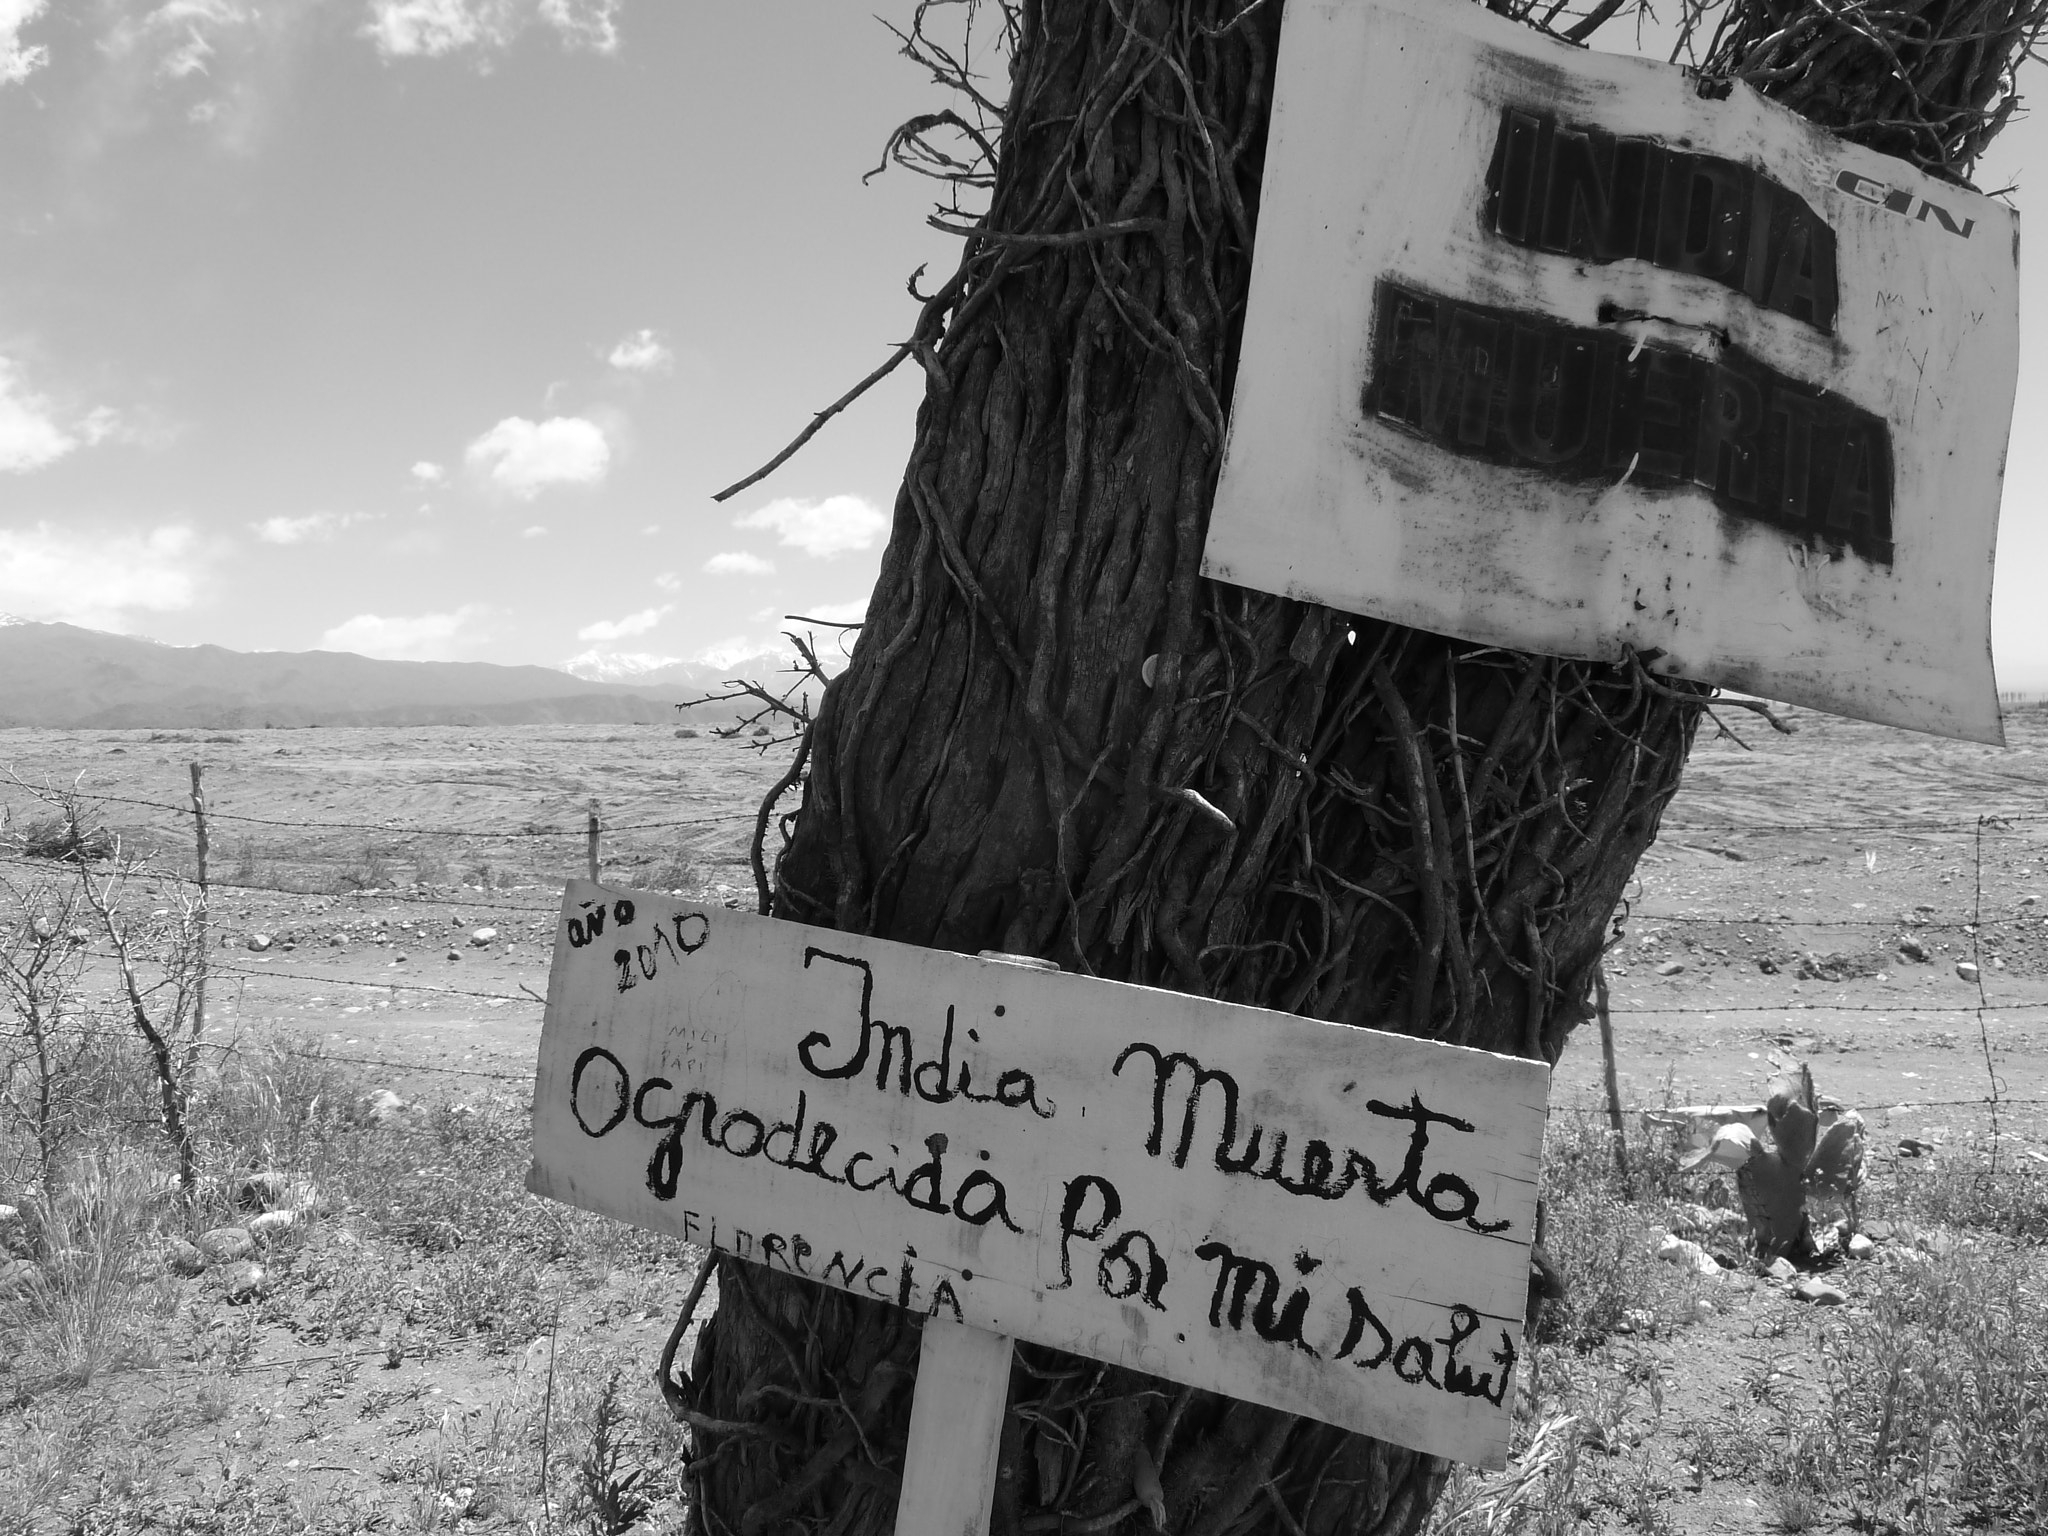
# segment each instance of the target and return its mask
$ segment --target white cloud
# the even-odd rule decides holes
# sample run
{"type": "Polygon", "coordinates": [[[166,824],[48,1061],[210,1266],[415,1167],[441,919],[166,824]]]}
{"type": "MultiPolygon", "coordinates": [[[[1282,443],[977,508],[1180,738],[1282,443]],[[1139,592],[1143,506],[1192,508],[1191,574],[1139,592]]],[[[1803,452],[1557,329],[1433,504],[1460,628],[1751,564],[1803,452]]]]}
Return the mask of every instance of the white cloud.
{"type": "Polygon", "coordinates": [[[260,542],[286,546],[329,539],[343,529],[366,519],[362,513],[337,514],[329,512],[316,512],[296,517],[278,515],[250,525],[260,542]]]}
{"type": "Polygon", "coordinates": [[[653,579],[654,584],[662,590],[672,592],[679,591],[682,585],[680,577],[675,572],[663,572],[657,574],[653,579]]]}
{"type": "Polygon", "coordinates": [[[734,526],[743,529],[769,529],[777,532],[781,545],[797,548],[815,557],[828,558],[871,547],[889,524],[884,512],[859,496],[839,495],[818,500],[778,499],[734,519],[734,526]]]}
{"type": "Polygon", "coordinates": [[[445,469],[440,464],[430,461],[419,461],[412,465],[410,473],[415,480],[427,485],[439,485],[445,482],[446,476],[445,469]]]}
{"type": "Polygon", "coordinates": [[[622,0],[371,0],[371,18],[362,31],[385,57],[440,57],[469,50],[501,52],[525,31],[537,26],[553,32],[565,46],[603,53],[615,52],[618,44],[617,17],[622,0]]]}
{"type": "Polygon", "coordinates": [[[580,417],[552,417],[538,423],[516,416],[502,420],[468,446],[465,457],[471,472],[491,485],[521,500],[531,500],[549,485],[602,483],[611,465],[611,447],[603,431],[595,423],[580,417]]]}
{"type": "Polygon", "coordinates": [[[764,576],[774,574],[775,568],[772,562],[747,551],[717,552],[706,561],[703,570],[712,575],[764,576]]]}
{"type": "Polygon", "coordinates": [[[613,641],[643,634],[654,628],[674,607],[673,603],[656,608],[648,608],[616,620],[592,622],[577,631],[577,639],[589,641],[613,641]]]}
{"type": "Polygon", "coordinates": [[[136,612],[170,612],[190,608],[197,597],[200,557],[196,537],[189,527],[170,525],[143,532],[108,533],[40,523],[25,529],[0,529],[0,609],[31,618],[70,622],[93,628],[126,631],[136,612]]]}
{"type": "MultiPolygon", "coordinates": [[[[53,405],[47,397],[32,392],[22,383],[12,362],[0,356],[0,471],[21,473],[40,469],[69,453],[79,445],[79,438],[59,424],[53,405]]],[[[0,0],[1,7],[9,0],[0,0]]]]}
{"type": "Polygon", "coordinates": [[[49,61],[47,47],[22,44],[20,32],[47,10],[47,0],[0,0],[0,85],[20,82],[49,61]]]}
{"type": "Polygon", "coordinates": [[[549,532],[545,525],[530,525],[521,530],[520,537],[524,539],[533,539],[543,537],[549,532]]]}
{"type": "Polygon", "coordinates": [[[674,354],[651,329],[644,328],[630,334],[615,345],[608,354],[607,361],[612,368],[626,372],[648,374],[667,373],[673,370],[674,354]]]}
{"type": "Polygon", "coordinates": [[[324,632],[320,647],[387,659],[410,660],[449,660],[482,638],[478,632],[492,612],[483,604],[465,604],[450,612],[422,614],[410,617],[386,617],[371,613],[359,614],[324,632]]]}

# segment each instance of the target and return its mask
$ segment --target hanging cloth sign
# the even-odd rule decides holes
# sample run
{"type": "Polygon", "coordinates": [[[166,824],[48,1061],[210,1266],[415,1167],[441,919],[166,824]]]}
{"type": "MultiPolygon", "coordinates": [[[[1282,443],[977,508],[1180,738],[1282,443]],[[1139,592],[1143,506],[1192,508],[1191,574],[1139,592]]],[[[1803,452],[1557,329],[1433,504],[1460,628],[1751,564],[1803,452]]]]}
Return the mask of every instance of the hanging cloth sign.
{"type": "Polygon", "coordinates": [[[1240,372],[1203,570],[1212,577],[1472,641],[1583,659],[1642,654],[1653,670],[1846,715],[1974,740],[2003,741],[1988,637],[1993,545],[2018,366],[2016,211],[1828,134],[1738,84],[1729,90],[1667,65],[1577,50],[1473,6],[1401,0],[1292,0],[1286,14],[1240,372]]]}

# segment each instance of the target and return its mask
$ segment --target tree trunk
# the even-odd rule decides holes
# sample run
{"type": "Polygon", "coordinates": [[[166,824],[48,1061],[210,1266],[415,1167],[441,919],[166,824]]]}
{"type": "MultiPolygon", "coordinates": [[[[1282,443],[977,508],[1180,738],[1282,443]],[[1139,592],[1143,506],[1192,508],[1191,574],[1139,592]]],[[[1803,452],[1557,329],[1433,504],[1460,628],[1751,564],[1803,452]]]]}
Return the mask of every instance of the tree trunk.
{"type": "MultiPolygon", "coordinates": [[[[1553,1060],[1580,1017],[1610,917],[1679,779],[1706,693],[1627,664],[1581,664],[1469,645],[1199,578],[1249,278],[1281,6],[1229,0],[1031,0],[1022,7],[991,208],[913,339],[928,387],[867,625],[814,722],[803,799],[775,872],[775,915],[939,948],[1045,954],[1071,970],[1553,1060]]],[[[1159,1469],[1168,1532],[1411,1533],[1433,1505],[1447,1467],[1410,1450],[1038,1348],[1017,1350],[993,1521],[996,1532],[1150,1530],[1133,1481],[1145,1461],[1159,1469]]],[[[906,1313],[719,1257],[720,1308],[701,1336],[683,1398],[697,1417],[698,1516],[707,1532],[890,1530],[919,1339],[906,1313]]]]}

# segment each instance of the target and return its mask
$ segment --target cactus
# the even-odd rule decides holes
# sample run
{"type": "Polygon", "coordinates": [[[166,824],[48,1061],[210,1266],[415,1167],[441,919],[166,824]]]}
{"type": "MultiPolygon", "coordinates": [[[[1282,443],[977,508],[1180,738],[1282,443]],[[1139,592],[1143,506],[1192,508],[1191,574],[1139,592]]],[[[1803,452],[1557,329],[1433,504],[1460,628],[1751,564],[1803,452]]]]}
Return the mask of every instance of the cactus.
{"type": "Polygon", "coordinates": [[[1765,1132],[1762,1136],[1744,1119],[1732,1119],[1717,1128],[1708,1144],[1680,1159],[1682,1169],[1724,1168],[1735,1172],[1738,1192],[1760,1258],[1808,1261],[1816,1257],[1809,1201],[1834,1197],[1847,1204],[1851,1228],[1856,1224],[1856,1200],[1863,1176],[1866,1137],[1862,1117],[1854,1110],[1821,1110],[1808,1066],[1773,1077],[1764,1114],[1765,1132]],[[1832,1120],[1823,1127],[1824,1114],[1832,1120]]]}

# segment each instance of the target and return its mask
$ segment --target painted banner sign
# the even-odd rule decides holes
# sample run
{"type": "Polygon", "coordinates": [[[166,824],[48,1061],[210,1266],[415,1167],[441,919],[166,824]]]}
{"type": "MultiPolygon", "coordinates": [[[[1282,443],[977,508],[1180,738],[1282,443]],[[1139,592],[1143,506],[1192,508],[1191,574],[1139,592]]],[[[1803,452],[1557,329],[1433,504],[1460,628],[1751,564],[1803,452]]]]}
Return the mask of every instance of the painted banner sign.
{"type": "Polygon", "coordinates": [[[2017,371],[2017,214],[2009,207],[1828,135],[1742,86],[1709,90],[1682,69],[1570,48],[1478,7],[1431,0],[1289,0],[1233,419],[1203,567],[1210,576],[1482,643],[1587,659],[1642,654],[1655,670],[1857,717],[1978,740],[2003,740],[1988,641],[1992,554],[2017,371]]]}
{"type": "Polygon", "coordinates": [[[1428,1452],[1499,1468],[1507,1454],[1549,1074],[1544,1064],[1128,985],[1046,972],[574,881],[565,895],[539,1056],[531,1190],[852,1293],[1333,1423],[1428,1452]]]}

